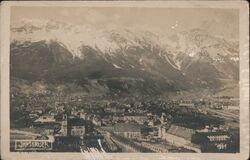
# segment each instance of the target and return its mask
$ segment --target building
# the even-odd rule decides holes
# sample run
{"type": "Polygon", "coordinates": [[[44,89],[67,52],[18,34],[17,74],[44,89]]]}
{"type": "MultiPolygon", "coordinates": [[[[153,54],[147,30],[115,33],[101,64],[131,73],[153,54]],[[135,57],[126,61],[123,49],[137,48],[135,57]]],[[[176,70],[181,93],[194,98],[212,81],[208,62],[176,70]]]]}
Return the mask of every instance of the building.
{"type": "Polygon", "coordinates": [[[232,110],[238,110],[239,112],[239,106],[231,105],[229,105],[225,107],[225,109],[232,110]]]}
{"type": "Polygon", "coordinates": [[[61,128],[60,132],[61,134],[59,135],[64,136],[78,136],[82,138],[83,138],[83,137],[85,133],[85,120],[78,118],[72,118],[68,117],[65,113],[62,117],[61,124],[61,128]]]}
{"type": "Polygon", "coordinates": [[[178,147],[182,147],[187,149],[192,150],[196,152],[201,152],[199,146],[194,144],[191,142],[192,138],[192,136],[196,133],[195,130],[179,126],[175,125],[171,125],[169,129],[167,131],[165,127],[159,128],[159,137],[162,139],[164,139],[173,145],[177,146],[178,147]]]}
{"type": "Polygon", "coordinates": [[[138,124],[142,124],[147,120],[147,116],[145,115],[125,115],[123,118],[124,121],[134,121],[138,123],[138,124]]]}
{"type": "Polygon", "coordinates": [[[114,133],[122,136],[128,138],[132,139],[136,139],[141,137],[141,126],[137,124],[133,123],[118,123],[114,125],[114,133]]]}
{"type": "Polygon", "coordinates": [[[198,144],[203,148],[201,149],[205,152],[217,151],[226,150],[228,146],[228,142],[230,141],[230,137],[228,133],[224,131],[219,131],[217,132],[201,132],[196,134],[194,138],[194,143],[198,144]]]}
{"type": "Polygon", "coordinates": [[[40,123],[44,123],[55,122],[55,120],[54,116],[50,115],[44,115],[40,117],[36,120],[33,122],[40,123]]]}
{"type": "Polygon", "coordinates": [[[195,106],[194,103],[180,103],[179,106],[182,107],[194,107],[195,106]]]}
{"type": "Polygon", "coordinates": [[[196,105],[190,100],[182,100],[179,104],[180,107],[193,107],[196,105]]]}
{"type": "Polygon", "coordinates": [[[38,118],[40,116],[38,114],[34,113],[30,113],[29,116],[29,118],[33,119],[34,118],[38,118]]]}
{"type": "Polygon", "coordinates": [[[66,114],[64,114],[62,118],[61,124],[61,128],[60,132],[62,136],[67,136],[68,134],[68,128],[67,130],[68,126],[68,119],[66,114]]]}
{"type": "Polygon", "coordinates": [[[160,120],[162,125],[168,124],[167,123],[167,117],[165,113],[162,113],[160,120]]]}
{"type": "Polygon", "coordinates": [[[62,111],[60,112],[64,111],[64,106],[62,104],[61,106],[57,106],[55,107],[56,111],[60,111],[58,112],[62,111]]]}
{"type": "Polygon", "coordinates": [[[120,114],[117,114],[113,115],[112,119],[114,120],[112,121],[124,121],[124,115],[120,114]]]}
{"type": "Polygon", "coordinates": [[[226,134],[215,134],[213,135],[209,135],[207,136],[210,142],[223,142],[227,141],[230,137],[226,134]]]}
{"type": "Polygon", "coordinates": [[[93,117],[92,122],[93,124],[97,126],[101,126],[101,122],[103,122],[97,117],[93,117]]]}
{"type": "Polygon", "coordinates": [[[57,114],[57,112],[55,111],[51,111],[48,113],[52,116],[56,116],[57,114]]]}
{"type": "Polygon", "coordinates": [[[44,112],[43,111],[42,109],[38,109],[33,112],[36,113],[40,115],[44,112]]]}
{"type": "Polygon", "coordinates": [[[75,119],[68,119],[67,132],[68,134],[66,135],[71,136],[77,136],[81,138],[82,140],[85,133],[85,121],[81,119],[77,118],[73,118],[75,119]]]}
{"type": "Polygon", "coordinates": [[[83,136],[85,133],[85,126],[71,126],[71,130],[70,134],[73,136],[76,136],[83,137],[83,136]]]}
{"type": "Polygon", "coordinates": [[[47,123],[40,126],[43,128],[43,132],[46,136],[51,135],[53,135],[57,133],[60,128],[60,124],[53,122],[55,123],[47,123]]]}
{"type": "Polygon", "coordinates": [[[44,129],[44,133],[47,135],[53,135],[55,131],[56,130],[52,127],[48,128],[50,127],[48,127],[44,129]]]}
{"type": "Polygon", "coordinates": [[[79,118],[82,119],[86,119],[86,113],[82,112],[77,113],[79,114],[79,118]]]}

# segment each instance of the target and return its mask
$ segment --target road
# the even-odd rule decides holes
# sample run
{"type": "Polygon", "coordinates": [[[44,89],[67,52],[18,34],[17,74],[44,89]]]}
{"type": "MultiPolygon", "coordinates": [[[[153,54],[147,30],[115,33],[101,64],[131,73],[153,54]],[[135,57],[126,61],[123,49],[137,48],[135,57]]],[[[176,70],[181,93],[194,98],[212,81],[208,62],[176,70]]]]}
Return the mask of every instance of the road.
{"type": "Polygon", "coordinates": [[[213,114],[215,114],[213,115],[221,118],[229,119],[230,120],[234,120],[238,122],[239,120],[239,115],[234,114],[229,112],[224,112],[220,110],[207,109],[207,112],[209,112],[213,114]]]}
{"type": "Polygon", "coordinates": [[[110,138],[113,140],[121,149],[122,147],[122,152],[140,152],[140,151],[132,147],[131,146],[124,143],[120,141],[113,137],[110,138]]]}
{"type": "Polygon", "coordinates": [[[112,145],[111,146],[115,144],[122,149],[122,152],[140,152],[140,151],[133,147],[121,141],[116,138],[111,136],[111,134],[107,131],[104,130],[100,128],[96,128],[97,131],[100,132],[103,136],[104,134],[104,136],[108,143],[109,142],[113,142],[108,144],[112,145]]]}
{"type": "Polygon", "coordinates": [[[11,133],[15,133],[20,134],[32,136],[41,136],[41,135],[36,133],[24,131],[18,130],[10,130],[11,133]]]}

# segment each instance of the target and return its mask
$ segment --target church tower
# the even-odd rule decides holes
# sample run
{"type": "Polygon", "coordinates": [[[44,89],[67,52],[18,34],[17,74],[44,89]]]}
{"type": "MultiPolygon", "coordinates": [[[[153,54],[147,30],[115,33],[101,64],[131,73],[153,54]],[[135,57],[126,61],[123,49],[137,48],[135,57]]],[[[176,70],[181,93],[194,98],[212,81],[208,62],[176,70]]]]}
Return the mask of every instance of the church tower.
{"type": "Polygon", "coordinates": [[[63,136],[67,136],[67,129],[68,127],[67,116],[68,115],[64,114],[63,117],[61,124],[61,131],[63,136]]]}

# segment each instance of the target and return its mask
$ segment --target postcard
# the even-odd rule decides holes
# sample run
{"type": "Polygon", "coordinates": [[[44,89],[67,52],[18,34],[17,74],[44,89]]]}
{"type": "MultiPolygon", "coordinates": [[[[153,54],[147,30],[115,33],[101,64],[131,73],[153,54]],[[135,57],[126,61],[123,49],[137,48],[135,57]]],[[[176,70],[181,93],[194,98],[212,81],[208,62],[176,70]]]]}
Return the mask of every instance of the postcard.
{"type": "Polygon", "coordinates": [[[63,1],[57,2],[39,1],[27,2],[1,2],[1,158],[5,160],[16,159],[39,159],[43,160],[68,159],[108,160],[113,159],[129,160],[210,159],[247,159],[249,155],[249,55],[248,4],[243,1],[81,1],[63,1]]]}

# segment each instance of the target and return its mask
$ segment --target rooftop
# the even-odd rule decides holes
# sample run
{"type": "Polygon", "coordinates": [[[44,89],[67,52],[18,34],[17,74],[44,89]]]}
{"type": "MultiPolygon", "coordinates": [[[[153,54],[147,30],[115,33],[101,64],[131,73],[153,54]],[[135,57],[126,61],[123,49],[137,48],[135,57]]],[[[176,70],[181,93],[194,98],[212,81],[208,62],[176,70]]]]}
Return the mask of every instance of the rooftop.
{"type": "Polygon", "coordinates": [[[229,133],[230,132],[223,131],[219,131],[217,132],[203,132],[199,133],[200,135],[209,136],[220,136],[227,135],[228,137],[229,133]]]}
{"type": "Polygon", "coordinates": [[[71,126],[85,126],[86,125],[86,121],[82,119],[76,118],[71,118],[73,119],[68,119],[68,125],[71,126]]]}
{"type": "Polygon", "coordinates": [[[185,138],[183,139],[191,140],[193,134],[195,134],[195,130],[179,126],[175,125],[171,125],[171,126],[167,131],[167,133],[180,137],[185,138]]]}
{"type": "Polygon", "coordinates": [[[114,131],[117,132],[140,132],[141,130],[141,125],[140,125],[133,123],[118,123],[114,125],[114,131]]]}

